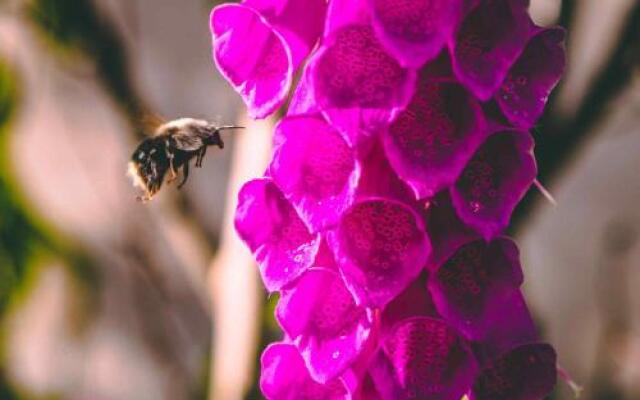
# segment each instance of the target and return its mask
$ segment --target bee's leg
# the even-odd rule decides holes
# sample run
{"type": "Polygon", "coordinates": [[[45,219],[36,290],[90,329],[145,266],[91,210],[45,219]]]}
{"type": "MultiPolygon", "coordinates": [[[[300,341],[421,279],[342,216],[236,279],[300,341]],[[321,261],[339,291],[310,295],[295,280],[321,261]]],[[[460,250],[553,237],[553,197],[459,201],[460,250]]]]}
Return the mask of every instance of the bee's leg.
{"type": "Polygon", "coordinates": [[[174,156],[172,152],[167,151],[167,154],[169,162],[169,170],[171,175],[169,177],[167,181],[169,183],[173,182],[177,177],[177,170],[175,169],[174,162],[174,156]]]}
{"type": "Polygon", "coordinates": [[[170,175],[167,180],[167,183],[171,183],[177,179],[177,172],[173,164],[173,160],[170,160],[170,168],[169,166],[170,175]]]}
{"type": "Polygon", "coordinates": [[[188,161],[183,164],[183,178],[182,182],[178,185],[178,189],[181,189],[186,182],[188,178],[189,174],[189,163],[188,161]]]}
{"type": "Polygon", "coordinates": [[[200,167],[202,167],[202,163],[207,151],[207,146],[203,146],[200,159],[200,167]]]}
{"type": "Polygon", "coordinates": [[[196,158],[196,167],[200,168],[202,165],[203,159],[205,155],[207,150],[207,146],[205,145],[198,150],[198,152],[196,158]]]}

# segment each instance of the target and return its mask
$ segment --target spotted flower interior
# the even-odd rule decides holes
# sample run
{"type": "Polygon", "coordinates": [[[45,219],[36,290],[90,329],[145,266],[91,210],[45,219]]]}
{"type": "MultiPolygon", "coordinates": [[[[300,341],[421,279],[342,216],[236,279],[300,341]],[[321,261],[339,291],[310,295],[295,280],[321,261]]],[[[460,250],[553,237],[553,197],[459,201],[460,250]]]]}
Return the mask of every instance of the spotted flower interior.
{"type": "Polygon", "coordinates": [[[529,17],[527,0],[247,0],[215,7],[211,15],[214,60],[222,74],[243,99],[251,116],[262,119],[280,109],[291,93],[291,100],[275,130],[273,158],[264,176],[250,181],[241,189],[235,221],[237,232],[254,254],[267,291],[281,293],[275,316],[283,331],[282,341],[267,346],[262,356],[261,390],[268,399],[345,399],[526,400],[543,399],[556,385],[556,354],[550,345],[541,343],[520,289],[523,279],[517,245],[503,234],[514,210],[537,177],[533,139],[529,131],[536,122],[565,67],[563,29],[537,27],[529,17]]]}

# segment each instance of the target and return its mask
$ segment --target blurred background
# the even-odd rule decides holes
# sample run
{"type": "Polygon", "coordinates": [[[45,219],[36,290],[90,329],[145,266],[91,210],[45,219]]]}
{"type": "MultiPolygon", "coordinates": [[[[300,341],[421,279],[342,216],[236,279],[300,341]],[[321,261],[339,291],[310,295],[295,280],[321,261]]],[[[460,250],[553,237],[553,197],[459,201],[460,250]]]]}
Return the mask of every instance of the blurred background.
{"type": "MultiPolygon", "coordinates": [[[[0,399],[79,399],[96,400],[163,399],[260,399],[256,385],[259,348],[280,336],[271,316],[275,298],[267,299],[249,255],[229,227],[240,182],[261,173],[268,159],[271,121],[246,122],[239,98],[221,78],[211,63],[208,13],[215,2],[202,0],[0,0],[0,399]],[[222,123],[248,123],[247,133],[226,136],[227,149],[210,153],[182,191],[163,190],[151,204],[139,204],[125,174],[127,159],[143,133],[148,112],[170,119],[189,115],[222,123]]],[[[545,338],[558,349],[560,363],[584,389],[582,399],[640,399],[640,77],[640,3],[633,0],[531,0],[531,12],[538,25],[564,25],[568,30],[568,72],[535,130],[541,181],[559,203],[554,207],[533,189],[518,209],[511,232],[520,243],[526,274],[525,293],[545,338]]],[[[553,399],[572,399],[573,393],[561,382],[553,399]]]]}

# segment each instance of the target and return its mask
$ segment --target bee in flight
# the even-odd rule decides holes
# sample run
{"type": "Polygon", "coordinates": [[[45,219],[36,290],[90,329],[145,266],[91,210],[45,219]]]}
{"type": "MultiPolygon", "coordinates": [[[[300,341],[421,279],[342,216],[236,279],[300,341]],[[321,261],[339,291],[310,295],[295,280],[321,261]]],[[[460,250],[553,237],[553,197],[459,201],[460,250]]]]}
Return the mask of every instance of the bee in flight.
{"type": "Polygon", "coordinates": [[[132,155],[128,168],[128,174],[132,178],[134,185],[142,189],[144,194],[137,198],[142,201],[148,201],[159,191],[166,177],[169,184],[178,178],[178,170],[182,167],[183,177],[177,188],[180,188],[188,181],[190,162],[195,157],[195,167],[201,167],[203,159],[209,146],[214,145],[223,150],[224,144],[220,135],[221,130],[234,129],[243,129],[238,126],[216,126],[204,120],[188,118],[181,118],[161,125],[156,129],[154,135],[143,140],[138,146],[132,155]]]}

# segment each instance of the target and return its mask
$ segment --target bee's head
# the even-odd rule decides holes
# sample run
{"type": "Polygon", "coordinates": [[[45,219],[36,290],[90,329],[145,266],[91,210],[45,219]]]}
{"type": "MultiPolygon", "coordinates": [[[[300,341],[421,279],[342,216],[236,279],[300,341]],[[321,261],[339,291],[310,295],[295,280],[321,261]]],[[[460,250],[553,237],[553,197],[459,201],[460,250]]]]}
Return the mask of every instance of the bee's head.
{"type": "Polygon", "coordinates": [[[150,199],[160,188],[169,165],[165,147],[164,141],[159,138],[152,137],[144,140],[137,148],[132,155],[128,168],[128,175],[132,178],[134,186],[141,188],[145,193],[145,198],[150,199]]]}

